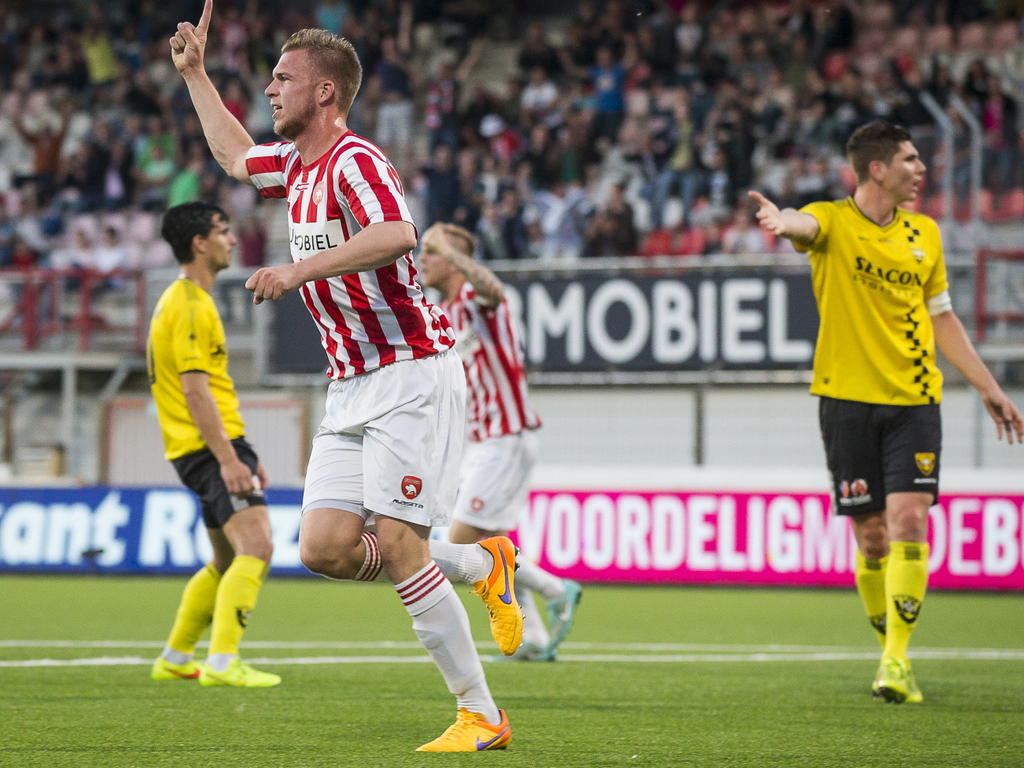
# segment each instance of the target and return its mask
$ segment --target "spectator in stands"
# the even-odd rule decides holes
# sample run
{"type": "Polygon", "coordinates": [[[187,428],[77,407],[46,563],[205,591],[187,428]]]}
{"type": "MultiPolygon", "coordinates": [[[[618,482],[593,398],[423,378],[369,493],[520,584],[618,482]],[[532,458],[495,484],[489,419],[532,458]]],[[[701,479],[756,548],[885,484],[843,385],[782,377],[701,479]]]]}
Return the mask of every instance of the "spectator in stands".
{"type": "Polygon", "coordinates": [[[593,204],[578,184],[569,185],[559,180],[550,190],[540,190],[534,196],[532,201],[533,213],[532,218],[539,226],[543,236],[542,259],[550,261],[576,260],[581,256],[585,245],[584,234],[586,230],[587,221],[593,210],[593,204]]]}
{"type": "Polygon", "coordinates": [[[412,93],[412,77],[405,62],[405,52],[399,51],[398,38],[394,35],[386,35],[381,42],[381,56],[375,71],[376,84],[380,100],[377,112],[377,121],[375,137],[386,154],[397,158],[398,167],[408,167],[411,163],[411,150],[414,120],[412,93]]]}
{"type": "Polygon", "coordinates": [[[536,123],[543,123],[547,128],[559,123],[561,119],[558,113],[557,104],[559,97],[559,91],[542,66],[535,66],[530,69],[528,82],[521,94],[520,103],[523,124],[536,123]]]}
{"type": "Polygon", "coordinates": [[[170,183],[177,173],[177,168],[172,156],[167,156],[162,143],[154,143],[150,148],[147,156],[139,168],[137,180],[142,191],[140,202],[143,209],[156,211],[166,207],[168,190],[170,183]]]}
{"type": "Polygon", "coordinates": [[[28,180],[36,184],[43,199],[48,199],[52,193],[60,165],[61,150],[67,133],[73,107],[72,102],[66,102],[61,106],[59,115],[49,110],[32,116],[32,125],[26,122],[21,112],[16,112],[13,116],[13,127],[31,149],[32,155],[32,175],[28,180]]]}
{"type": "Polygon", "coordinates": [[[459,204],[459,180],[453,165],[453,149],[446,144],[439,144],[434,148],[432,164],[422,167],[420,172],[425,181],[426,219],[423,226],[428,227],[435,221],[449,221],[454,218],[455,210],[459,204]]]}
{"type": "Polygon", "coordinates": [[[760,254],[770,252],[774,243],[763,230],[758,227],[754,220],[752,211],[746,206],[741,205],[734,213],[729,223],[722,231],[721,244],[722,253],[735,254],[760,254]]]}
{"type": "Polygon", "coordinates": [[[594,257],[617,257],[635,254],[638,250],[638,237],[634,221],[634,212],[632,206],[624,199],[624,187],[621,183],[611,186],[609,198],[605,204],[588,223],[586,234],[586,255],[594,257]]]}
{"type": "Polygon", "coordinates": [[[517,59],[519,71],[524,74],[530,72],[536,68],[540,68],[548,79],[557,76],[562,70],[560,52],[547,42],[545,31],[545,25],[537,20],[527,24],[523,41],[517,59]]]}

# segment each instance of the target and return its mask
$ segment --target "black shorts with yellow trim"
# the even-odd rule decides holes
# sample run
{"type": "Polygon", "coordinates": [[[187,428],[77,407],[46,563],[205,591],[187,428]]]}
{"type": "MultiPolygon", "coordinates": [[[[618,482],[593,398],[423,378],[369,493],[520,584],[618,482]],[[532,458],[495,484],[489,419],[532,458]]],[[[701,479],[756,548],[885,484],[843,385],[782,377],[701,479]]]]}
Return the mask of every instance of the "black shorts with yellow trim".
{"type": "MultiPolygon", "coordinates": [[[[199,497],[204,523],[207,528],[221,528],[234,513],[252,507],[266,504],[263,489],[255,489],[249,496],[241,497],[229,493],[220,473],[219,463],[208,447],[171,460],[181,482],[199,497]]],[[[252,470],[252,474],[256,477],[259,460],[253,448],[242,436],[231,441],[238,458],[252,470]]]]}
{"type": "Polygon", "coordinates": [[[942,433],[940,412],[937,404],[906,406],[876,404],[822,397],[819,404],[819,420],[836,508],[838,514],[853,515],[883,511],[886,505],[886,495],[896,492],[922,492],[932,494],[934,504],[938,497],[942,433]]]}

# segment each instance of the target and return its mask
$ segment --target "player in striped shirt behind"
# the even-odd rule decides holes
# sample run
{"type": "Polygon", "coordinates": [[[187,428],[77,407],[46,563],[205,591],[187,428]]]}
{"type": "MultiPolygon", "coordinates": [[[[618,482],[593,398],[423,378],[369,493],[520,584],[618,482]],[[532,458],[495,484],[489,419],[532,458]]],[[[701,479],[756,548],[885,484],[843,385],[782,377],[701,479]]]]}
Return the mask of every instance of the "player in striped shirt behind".
{"type": "Polygon", "coordinates": [[[504,653],[512,654],[522,641],[522,615],[514,595],[515,549],[506,537],[476,544],[428,543],[431,525],[447,525],[454,500],[464,430],[465,381],[448,318],[422,294],[411,254],[417,236],[397,172],[377,146],[347,130],[346,118],[361,81],[362,68],[350,42],[322,30],[303,29],[286,40],[267,93],[276,131],[285,141],[257,146],[223,104],[203,65],[213,0],[207,0],[199,24],[181,23],[170,43],[173,62],[186,83],[214,157],[231,177],[255,184],[263,196],[287,200],[292,263],[258,270],[245,283],[257,304],[297,289],[320,331],[331,378],[323,421],[315,436],[306,473],[299,553],[307,568],[331,578],[374,580],[383,569],[393,582],[419,637],[457,700],[457,721],[420,751],[476,751],[504,748],[512,738],[507,714],[497,708],[488,687],[463,606],[442,568],[453,578],[472,582],[491,613],[492,631],[504,653]]]}
{"type": "MultiPolygon", "coordinates": [[[[443,310],[453,324],[457,348],[464,364],[469,394],[467,409],[468,438],[450,534],[453,542],[468,543],[505,535],[515,526],[527,500],[530,475],[538,454],[536,432],[542,422],[529,403],[524,355],[518,329],[498,277],[489,269],[472,258],[476,245],[473,236],[461,226],[437,223],[423,235],[420,259],[424,284],[440,291],[443,310]]],[[[518,660],[555,660],[556,649],[572,628],[581,593],[580,584],[556,577],[522,557],[514,586],[525,616],[523,645],[511,658],[518,660]],[[549,620],[546,628],[537,610],[532,593],[536,591],[546,600],[549,620]]]]}

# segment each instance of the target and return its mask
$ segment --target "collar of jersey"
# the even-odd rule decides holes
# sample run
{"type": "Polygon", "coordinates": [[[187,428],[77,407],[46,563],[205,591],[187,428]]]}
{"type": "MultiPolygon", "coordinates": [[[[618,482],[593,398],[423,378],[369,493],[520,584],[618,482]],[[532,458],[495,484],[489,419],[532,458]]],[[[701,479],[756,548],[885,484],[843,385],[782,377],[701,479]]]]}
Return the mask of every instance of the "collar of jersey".
{"type": "Polygon", "coordinates": [[[883,231],[885,231],[899,222],[902,210],[897,206],[894,211],[893,219],[889,224],[881,225],[871,219],[862,212],[851,194],[847,199],[853,210],[865,221],[883,231]]]}
{"type": "MultiPolygon", "coordinates": [[[[334,152],[342,141],[354,133],[350,130],[346,130],[331,147],[315,160],[307,164],[301,164],[301,170],[307,171],[315,167],[320,164],[334,152]]],[[[300,157],[300,164],[301,162],[301,155],[300,157]]]]}

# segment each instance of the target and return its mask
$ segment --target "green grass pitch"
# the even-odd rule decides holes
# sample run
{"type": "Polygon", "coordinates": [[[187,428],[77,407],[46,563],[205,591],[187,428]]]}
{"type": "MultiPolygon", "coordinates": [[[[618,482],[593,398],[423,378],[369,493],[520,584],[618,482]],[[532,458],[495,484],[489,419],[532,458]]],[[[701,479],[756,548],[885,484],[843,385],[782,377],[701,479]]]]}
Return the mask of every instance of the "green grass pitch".
{"type": "MultiPolygon", "coordinates": [[[[494,698],[510,713],[514,737],[508,751],[472,755],[416,754],[413,748],[439,734],[454,718],[453,702],[433,666],[422,662],[407,616],[389,587],[273,578],[266,584],[246,637],[245,657],[285,677],[280,687],[260,690],[204,689],[191,682],[154,683],[148,679],[148,664],[159,651],[185,578],[0,576],[0,767],[359,768],[484,764],[529,768],[677,766],[822,767],[1024,766],[1024,596],[930,593],[911,647],[926,703],[898,706],[871,700],[869,689],[878,650],[854,591],[588,586],[576,626],[557,663],[485,663],[494,698]],[[101,658],[105,664],[44,666],[39,661],[101,658]]],[[[470,592],[462,592],[484,655],[491,654],[483,607],[470,592]]]]}

